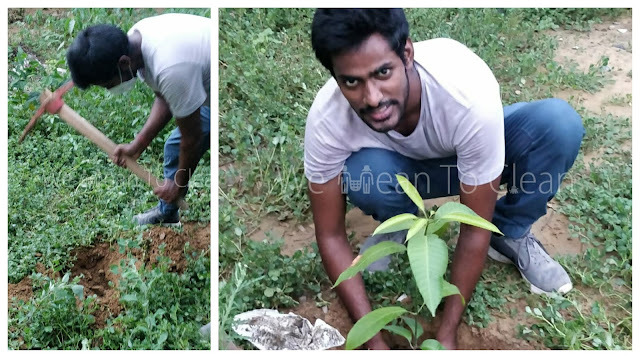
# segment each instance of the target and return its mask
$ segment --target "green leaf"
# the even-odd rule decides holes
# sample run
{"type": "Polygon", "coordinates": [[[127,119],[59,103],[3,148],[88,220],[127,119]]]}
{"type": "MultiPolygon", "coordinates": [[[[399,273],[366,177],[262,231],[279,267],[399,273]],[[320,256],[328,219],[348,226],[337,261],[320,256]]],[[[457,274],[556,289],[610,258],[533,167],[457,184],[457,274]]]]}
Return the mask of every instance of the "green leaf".
{"type": "Polygon", "coordinates": [[[74,19],[71,19],[68,24],[68,32],[71,37],[73,35],[73,31],[76,23],[74,19]]]}
{"type": "Polygon", "coordinates": [[[408,255],[412,272],[419,290],[428,309],[434,317],[435,311],[442,298],[441,294],[442,290],[441,281],[442,277],[445,273],[448,261],[448,253],[446,243],[433,234],[426,236],[417,236],[408,242],[408,255]]]}
{"type": "Polygon", "coordinates": [[[449,222],[442,220],[432,220],[429,224],[427,228],[427,234],[434,234],[440,237],[443,233],[448,227],[449,222]]]}
{"type": "Polygon", "coordinates": [[[344,281],[351,278],[368,267],[372,263],[385,256],[399,252],[403,252],[407,250],[404,245],[391,241],[383,241],[369,248],[362,254],[357,262],[341,273],[332,288],[334,288],[339,284],[344,281]]]}
{"type": "Polygon", "coordinates": [[[478,227],[501,234],[502,233],[495,225],[476,214],[476,213],[465,205],[455,202],[447,202],[437,210],[434,216],[434,220],[441,220],[446,222],[455,221],[478,227]]]}
{"type": "Polygon", "coordinates": [[[424,235],[424,229],[428,222],[428,219],[424,218],[418,218],[409,230],[406,237],[406,241],[410,240],[411,238],[420,233],[424,235]]]}
{"type": "Polygon", "coordinates": [[[424,332],[422,325],[415,319],[407,316],[402,316],[401,318],[410,329],[415,337],[419,338],[424,332]]]}
{"type": "Polygon", "coordinates": [[[361,318],[354,324],[347,337],[345,348],[348,350],[354,349],[360,346],[369,340],[390,322],[407,312],[404,308],[391,306],[393,307],[385,307],[372,311],[361,318]]]}
{"type": "Polygon", "coordinates": [[[121,301],[130,302],[136,301],[137,299],[137,295],[135,294],[126,294],[121,297],[121,301]]]}
{"type": "Polygon", "coordinates": [[[168,336],[168,334],[167,332],[164,332],[159,336],[158,340],[157,345],[159,347],[161,347],[163,343],[167,340],[168,336]]]}
{"type": "Polygon", "coordinates": [[[428,339],[424,341],[423,341],[420,347],[421,350],[446,350],[446,348],[438,341],[434,339],[428,339]]]}
{"type": "Polygon", "coordinates": [[[458,287],[448,282],[442,278],[441,284],[442,292],[442,297],[445,297],[456,294],[460,295],[462,301],[462,305],[465,305],[465,300],[458,288],[458,287]]]}
{"type": "Polygon", "coordinates": [[[81,301],[82,300],[84,299],[84,286],[82,285],[73,285],[71,288],[71,289],[75,296],[79,297],[81,301]]]}
{"type": "Polygon", "coordinates": [[[373,234],[374,235],[405,230],[411,228],[414,222],[418,217],[412,214],[408,213],[404,213],[393,217],[380,224],[375,230],[373,234]]]}
{"type": "Polygon", "coordinates": [[[396,174],[396,177],[400,185],[404,191],[426,217],[426,214],[423,201],[419,193],[415,187],[410,183],[410,181],[403,176],[396,174]]]}
{"type": "Polygon", "coordinates": [[[70,276],[70,272],[67,272],[63,277],[61,281],[61,282],[66,284],[67,283],[68,283],[70,276]]]}
{"type": "Polygon", "coordinates": [[[410,331],[407,329],[403,327],[395,325],[388,325],[383,328],[384,329],[392,333],[396,334],[405,338],[411,344],[412,335],[410,331]]]}
{"type": "Polygon", "coordinates": [[[266,288],[264,291],[264,295],[269,298],[274,296],[275,290],[272,288],[266,288]]]}

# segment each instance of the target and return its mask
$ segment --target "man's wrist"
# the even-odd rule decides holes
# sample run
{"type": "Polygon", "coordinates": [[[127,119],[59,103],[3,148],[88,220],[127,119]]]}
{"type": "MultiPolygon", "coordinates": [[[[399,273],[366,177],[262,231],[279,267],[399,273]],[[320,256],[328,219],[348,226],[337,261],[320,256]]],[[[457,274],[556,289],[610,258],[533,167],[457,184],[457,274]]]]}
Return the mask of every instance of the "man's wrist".
{"type": "Polygon", "coordinates": [[[144,134],[140,133],[134,138],[134,139],[131,143],[133,144],[136,154],[141,154],[151,141],[147,139],[144,134]]]}
{"type": "Polygon", "coordinates": [[[387,347],[387,345],[383,338],[381,333],[379,332],[373,337],[368,341],[364,344],[367,349],[379,349],[383,347],[387,347]]]}

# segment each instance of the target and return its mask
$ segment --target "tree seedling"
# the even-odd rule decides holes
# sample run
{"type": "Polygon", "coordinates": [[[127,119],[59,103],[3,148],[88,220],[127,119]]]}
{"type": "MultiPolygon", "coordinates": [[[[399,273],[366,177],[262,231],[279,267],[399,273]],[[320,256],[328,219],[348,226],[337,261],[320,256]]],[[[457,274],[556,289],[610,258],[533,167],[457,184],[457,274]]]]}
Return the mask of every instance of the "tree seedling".
{"type": "MultiPolygon", "coordinates": [[[[419,209],[418,216],[408,213],[401,214],[388,219],[377,227],[373,235],[407,230],[405,245],[389,241],[379,243],[369,248],[348,268],[339,276],[333,287],[365,270],[370,264],[387,255],[403,252],[407,253],[412,273],[424,303],[417,312],[410,312],[401,307],[393,306],[379,308],[369,313],[356,322],[347,336],[346,349],[354,349],[365,343],[382,329],[404,336],[413,348],[417,347],[417,340],[423,331],[416,319],[409,317],[419,315],[425,305],[431,315],[435,316],[436,309],[443,298],[457,293],[465,304],[464,299],[456,286],[448,282],[444,278],[448,263],[448,255],[447,244],[440,238],[450,222],[458,222],[479,227],[502,234],[494,225],[481,217],[461,203],[448,202],[436,210],[426,211],[421,197],[416,188],[403,176],[396,175],[397,180],[404,191],[419,209]],[[398,325],[388,325],[393,321],[401,317],[410,330],[398,325]]],[[[426,339],[418,346],[424,350],[445,349],[438,341],[433,339],[426,339]]]]}

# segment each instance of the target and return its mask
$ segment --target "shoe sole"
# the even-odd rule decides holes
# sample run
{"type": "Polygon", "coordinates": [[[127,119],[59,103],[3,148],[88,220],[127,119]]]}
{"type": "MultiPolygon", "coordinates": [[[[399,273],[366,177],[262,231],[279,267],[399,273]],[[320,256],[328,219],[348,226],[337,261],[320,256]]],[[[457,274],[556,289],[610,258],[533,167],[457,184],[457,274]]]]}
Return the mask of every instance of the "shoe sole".
{"type": "Polygon", "coordinates": [[[160,223],[159,226],[168,227],[178,228],[182,226],[182,223],[180,222],[176,222],[178,223],[160,223]]]}
{"type": "Polygon", "coordinates": [[[176,222],[178,223],[167,223],[149,224],[136,224],[139,226],[156,226],[167,227],[178,228],[182,226],[182,223],[180,222],[176,222]]]}
{"type": "MultiPolygon", "coordinates": [[[[557,291],[553,291],[549,292],[542,289],[538,287],[533,284],[524,276],[522,272],[518,269],[518,271],[521,275],[524,280],[530,285],[530,291],[535,294],[543,294],[549,297],[551,297],[554,292],[556,292],[563,295],[569,292],[573,287],[571,282],[568,283],[560,287],[557,291]]],[[[496,250],[489,246],[488,256],[492,259],[499,262],[504,263],[515,265],[509,258],[503,255],[496,250]]]]}

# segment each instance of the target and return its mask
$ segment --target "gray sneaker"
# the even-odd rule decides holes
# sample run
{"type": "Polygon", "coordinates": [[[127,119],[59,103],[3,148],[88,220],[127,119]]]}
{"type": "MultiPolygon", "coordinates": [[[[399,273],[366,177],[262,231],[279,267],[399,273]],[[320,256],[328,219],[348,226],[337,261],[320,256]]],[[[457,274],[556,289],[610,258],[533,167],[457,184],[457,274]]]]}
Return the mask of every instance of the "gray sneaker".
{"type": "MultiPolygon", "coordinates": [[[[393,241],[399,243],[404,244],[408,230],[399,231],[390,233],[369,236],[361,246],[359,254],[362,255],[366,249],[379,243],[385,241],[393,241]]],[[[391,257],[389,255],[379,259],[368,266],[367,269],[369,272],[382,271],[387,271],[389,265],[391,261],[391,257]]]]}
{"type": "Polygon", "coordinates": [[[135,215],[133,218],[134,222],[138,225],[158,225],[176,227],[180,227],[181,225],[179,218],[178,212],[172,215],[165,216],[161,211],[159,205],[143,213],[135,215]]]}
{"type": "Polygon", "coordinates": [[[518,269],[523,277],[530,285],[531,292],[538,294],[543,294],[548,295],[555,291],[561,294],[569,292],[573,287],[569,276],[562,266],[556,261],[552,259],[541,244],[529,230],[523,237],[515,239],[506,237],[498,237],[492,234],[488,255],[494,260],[505,263],[513,263],[518,269]]]}

